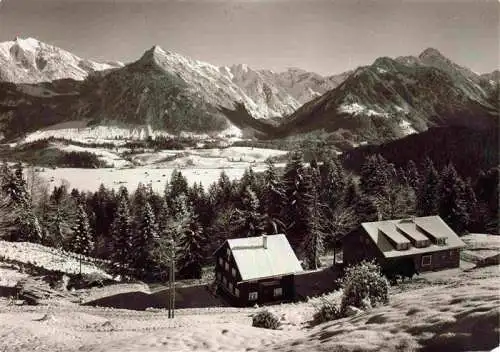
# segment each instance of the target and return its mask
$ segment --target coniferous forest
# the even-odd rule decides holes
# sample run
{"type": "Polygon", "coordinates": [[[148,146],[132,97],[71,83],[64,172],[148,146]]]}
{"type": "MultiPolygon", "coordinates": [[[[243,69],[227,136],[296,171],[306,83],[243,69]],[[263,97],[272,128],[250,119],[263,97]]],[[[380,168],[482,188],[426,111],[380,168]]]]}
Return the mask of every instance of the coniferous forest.
{"type": "Polygon", "coordinates": [[[155,193],[150,185],[140,184],[133,192],[123,187],[116,190],[102,186],[94,192],[82,192],[65,184],[50,189],[31,168],[23,169],[22,164],[10,165],[3,163],[0,172],[0,228],[5,240],[33,242],[107,260],[115,274],[151,281],[164,280],[170,260],[175,257],[178,278],[201,278],[202,266],[211,265],[213,251],[227,239],[268,234],[284,233],[306,268],[315,269],[320,265],[319,258],[326,250],[336,247],[342,237],[357,228],[361,222],[438,214],[459,234],[470,232],[498,233],[498,195],[499,167],[481,171],[477,177],[464,179],[450,162],[440,169],[428,158],[417,164],[410,159],[404,167],[396,167],[378,154],[367,157],[358,173],[352,174],[334,154],[324,154],[306,163],[301,152],[291,152],[284,169],[277,168],[269,159],[266,171],[259,174],[248,168],[240,179],[232,182],[223,171],[218,180],[207,188],[197,183],[190,185],[180,171],[174,170],[162,194],[155,193]]]}

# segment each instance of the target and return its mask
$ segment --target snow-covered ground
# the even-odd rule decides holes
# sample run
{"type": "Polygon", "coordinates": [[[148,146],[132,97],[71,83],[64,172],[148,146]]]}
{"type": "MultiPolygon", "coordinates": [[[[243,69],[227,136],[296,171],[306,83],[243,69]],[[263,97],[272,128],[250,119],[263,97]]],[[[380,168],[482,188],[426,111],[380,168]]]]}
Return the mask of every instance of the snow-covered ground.
{"type": "Polygon", "coordinates": [[[59,143],[55,143],[54,146],[58,149],[67,152],[90,152],[96,154],[100,160],[104,161],[108,165],[112,165],[118,168],[127,167],[133,165],[129,161],[125,160],[116,153],[113,152],[108,149],[102,148],[89,148],[68,144],[59,143]]]}
{"type": "MultiPolygon", "coordinates": [[[[154,130],[150,125],[125,127],[115,126],[87,126],[88,121],[84,120],[68,121],[50,126],[27,134],[18,144],[28,143],[40,140],[51,138],[70,140],[86,144],[94,143],[98,144],[103,143],[109,143],[118,146],[125,144],[128,141],[136,141],[145,140],[150,137],[154,139],[158,137],[174,138],[174,135],[164,130],[154,130]]],[[[193,138],[201,142],[214,139],[222,139],[229,143],[236,141],[242,140],[243,134],[242,130],[231,124],[225,130],[212,134],[202,134],[190,132],[180,132],[178,137],[185,138],[193,138]]]]}
{"type": "Polygon", "coordinates": [[[358,103],[352,103],[350,104],[344,104],[339,107],[338,110],[339,113],[345,113],[353,115],[357,115],[378,116],[382,116],[387,117],[387,114],[375,110],[365,106],[358,103]]]}
{"type": "MultiPolygon", "coordinates": [[[[96,191],[101,184],[113,188],[117,188],[123,185],[132,190],[136,188],[139,183],[147,184],[151,183],[154,190],[162,192],[174,169],[179,169],[191,184],[200,182],[206,187],[217,180],[223,170],[231,180],[239,179],[247,168],[251,167],[256,171],[262,171],[266,169],[265,161],[270,157],[285,155],[287,151],[260,148],[242,147],[237,147],[206,149],[174,150],[165,150],[157,152],[150,152],[132,155],[131,159],[133,163],[140,166],[131,168],[131,163],[120,156],[121,150],[116,151],[97,148],[85,148],[68,145],[59,147],[69,150],[87,151],[94,152],[115,168],[91,169],[63,168],[50,169],[46,168],[39,169],[38,174],[50,182],[58,185],[64,180],[69,182],[70,186],[86,191],[96,191]]],[[[277,164],[278,168],[284,164],[277,164]]]]}
{"type": "MultiPolygon", "coordinates": [[[[27,264],[50,271],[57,271],[69,274],[78,274],[80,269],[79,255],[74,253],[62,251],[57,249],[28,242],[11,242],[0,240],[0,260],[21,264],[27,264]]],[[[82,257],[82,274],[97,274],[102,277],[111,278],[108,274],[86,258],[82,257]]]]}
{"type": "Polygon", "coordinates": [[[408,135],[413,134],[418,132],[412,127],[412,126],[410,122],[406,120],[402,120],[402,121],[399,125],[401,128],[404,134],[404,135],[408,135]]]}
{"type": "MultiPolygon", "coordinates": [[[[233,308],[227,307],[177,310],[176,319],[168,319],[166,310],[134,311],[82,306],[57,299],[52,300],[41,306],[21,306],[9,305],[7,300],[0,299],[0,348],[3,352],[25,351],[117,351],[173,351],[238,352],[299,351],[392,352],[427,351],[489,351],[498,345],[498,323],[500,300],[498,293],[500,287],[499,272],[497,266],[469,271],[456,269],[433,273],[419,280],[426,280],[425,287],[409,286],[401,293],[392,293],[389,304],[354,316],[322,324],[312,328],[308,326],[319,300],[315,299],[305,302],[273,306],[268,308],[280,317],[283,324],[281,330],[269,330],[251,327],[251,316],[263,308],[233,308]]],[[[329,298],[338,303],[340,295],[334,292],[329,298]]]]}

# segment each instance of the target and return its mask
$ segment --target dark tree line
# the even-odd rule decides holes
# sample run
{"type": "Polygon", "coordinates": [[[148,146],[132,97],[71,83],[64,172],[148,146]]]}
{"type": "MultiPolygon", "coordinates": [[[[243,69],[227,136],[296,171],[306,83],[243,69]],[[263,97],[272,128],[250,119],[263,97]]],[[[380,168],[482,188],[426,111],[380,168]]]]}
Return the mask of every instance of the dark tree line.
{"type": "Polygon", "coordinates": [[[218,180],[205,189],[200,183],[190,185],[180,171],[174,170],[162,194],[155,193],[149,185],[140,184],[132,194],[124,186],[116,191],[102,186],[95,192],[81,192],[76,189],[70,191],[65,184],[54,188],[50,194],[46,187],[37,186],[19,164],[14,167],[2,164],[0,211],[8,215],[0,221],[1,230],[9,240],[36,242],[110,260],[116,274],[150,280],[165,279],[169,262],[175,258],[177,272],[180,278],[200,278],[203,266],[211,262],[213,252],[225,239],[266,234],[284,233],[306,268],[317,268],[320,264],[319,258],[327,248],[336,248],[341,238],[359,226],[360,222],[439,214],[459,235],[468,231],[498,233],[498,188],[499,168],[494,168],[482,173],[476,182],[462,179],[451,163],[438,171],[429,158],[419,165],[410,160],[405,167],[396,167],[378,154],[367,157],[358,175],[348,174],[335,154],[324,153],[306,164],[300,152],[293,152],[282,171],[269,160],[265,172],[257,173],[248,168],[240,179],[232,181],[223,171],[218,180]]]}

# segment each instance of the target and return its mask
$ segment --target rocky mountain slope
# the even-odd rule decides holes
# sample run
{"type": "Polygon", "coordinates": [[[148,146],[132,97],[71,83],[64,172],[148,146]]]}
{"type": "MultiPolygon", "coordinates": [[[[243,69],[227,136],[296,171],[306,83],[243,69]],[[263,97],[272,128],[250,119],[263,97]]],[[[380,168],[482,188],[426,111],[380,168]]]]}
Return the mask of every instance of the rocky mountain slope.
{"type": "Polygon", "coordinates": [[[299,107],[307,94],[317,95],[334,85],[335,79],[325,80],[321,76],[300,71],[296,76],[286,72],[287,77],[267,71],[259,72],[247,69],[242,65],[229,68],[221,68],[174,53],[166,51],[156,46],[147,51],[135,62],[109,70],[110,66],[82,60],[66,51],[29,38],[0,44],[5,64],[0,71],[0,130],[5,136],[10,137],[62,122],[75,120],[120,127],[141,125],[174,133],[182,132],[242,134],[241,130],[260,133],[267,130],[269,124],[259,121],[289,114],[299,107]],[[230,111],[236,109],[238,103],[250,114],[250,119],[233,121],[220,111],[222,107],[230,111]],[[300,80],[302,89],[295,86],[300,80]],[[288,93],[286,85],[293,88],[288,93]]]}
{"type": "Polygon", "coordinates": [[[15,83],[34,83],[65,79],[84,80],[90,73],[124,66],[120,63],[98,63],[93,61],[82,59],[74,55],[69,52],[54,46],[43,43],[33,38],[17,38],[13,41],[9,41],[0,43],[0,81],[5,81],[15,83]]]}
{"type": "Polygon", "coordinates": [[[478,128],[491,128],[498,120],[498,105],[495,101],[491,84],[485,85],[484,79],[471,71],[456,64],[434,49],[427,49],[417,57],[401,57],[394,59],[386,57],[379,58],[371,65],[359,68],[337,87],[303,106],[287,118],[285,123],[280,127],[280,136],[313,131],[322,129],[339,134],[354,144],[361,142],[376,143],[423,131],[431,126],[455,124],[478,128]]]}
{"type": "Polygon", "coordinates": [[[351,72],[347,72],[339,75],[324,77],[318,74],[295,68],[291,68],[283,72],[276,72],[269,70],[255,70],[243,64],[227,67],[222,67],[221,70],[229,79],[238,86],[251,98],[259,105],[268,105],[271,115],[278,116],[285,116],[291,114],[302,105],[336,87],[346,79],[351,72]]]}

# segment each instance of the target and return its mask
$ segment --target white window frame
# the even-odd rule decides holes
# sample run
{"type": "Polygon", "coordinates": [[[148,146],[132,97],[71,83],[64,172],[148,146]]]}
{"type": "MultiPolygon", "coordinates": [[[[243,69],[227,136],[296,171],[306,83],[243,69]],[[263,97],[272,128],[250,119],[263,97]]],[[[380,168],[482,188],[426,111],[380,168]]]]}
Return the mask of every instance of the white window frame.
{"type": "Polygon", "coordinates": [[[422,267],[432,266],[432,255],[423,255],[421,258],[421,263],[422,267]],[[426,260],[427,258],[428,260],[428,261],[426,260]]]}
{"type": "Polygon", "coordinates": [[[278,288],[274,288],[273,292],[273,296],[276,298],[277,297],[282,297],[283,295],[283,288],[281,287],[276,287],[278,288]]]}
{"type": "Polygon", "coordinates": [[[253,292],[249,292],[248,296],[248,300],[251,301],[257,301],[258,299],[258,292],[256,291],[251,291],[253,292]]]}

